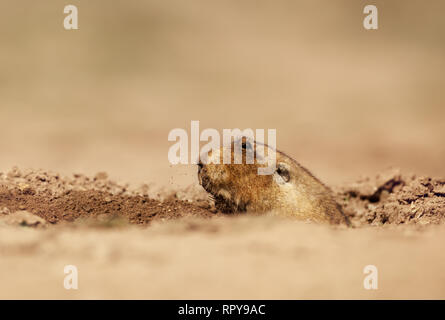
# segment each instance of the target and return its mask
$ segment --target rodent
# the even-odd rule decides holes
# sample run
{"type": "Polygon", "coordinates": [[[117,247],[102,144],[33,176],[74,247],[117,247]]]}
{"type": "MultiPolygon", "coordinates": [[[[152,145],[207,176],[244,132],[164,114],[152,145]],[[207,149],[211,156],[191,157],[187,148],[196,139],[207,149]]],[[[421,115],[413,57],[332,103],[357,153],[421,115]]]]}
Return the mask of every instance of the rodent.
{"type": "MultiPolygon", "coordinates": [[[[242,164],[234,164],[234,150],[235,140],[231,144],[231,164],[223,164],[223,155],[228,146],[224,146],[218,149],[209,151],[206,155],[207,159],[206,164],[200,160],[198,164],[198,180],[201,185],[214,199],[216,208],[224,213],[247,212],[273,212],[303,220],[307,220],[321,223],[342,224],[350,225],[350,221],[342,211],[340,206],[333,198],[331,190],[321,182],[310,172],[289,156],[280,151],[276,150],[276,164],[273,174],[267,175],[259,175],[257,168],[267,166],[258,162],[256,149],[259,143],[242,137],[242,164]],[[254,156],[253,164],[247,164],[246,156],[249,152],[253,152],[254,156]],[[218,157],[220,161],[218,165],[213,163],[218,157]]],[[[269,153],[272,148],[265,144],[261,144],[269,153]]]]}

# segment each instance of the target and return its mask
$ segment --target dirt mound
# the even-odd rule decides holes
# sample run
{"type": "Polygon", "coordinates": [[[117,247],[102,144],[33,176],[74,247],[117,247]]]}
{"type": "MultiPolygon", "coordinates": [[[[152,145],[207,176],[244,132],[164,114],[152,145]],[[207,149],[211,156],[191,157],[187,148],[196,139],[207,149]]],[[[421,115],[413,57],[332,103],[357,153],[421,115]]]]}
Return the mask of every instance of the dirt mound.
{"type": "MultiPolygon", "coordinates": [[[[7,173],[0,173],[0,185],[9,188],[17,188],[23,191],[30,190],[35,194],[42,194],[54,196],[64,194],[69,191],[82,191],[93,190],[112,193],[113,194],[129,195],[136,193],[128,190],[129,185],[121,185],[109,179],[107,174],[103,172],[96,174],[93,178],[80,174],[75,174],[71,177],[63,177],[56,173],[49,171],[28,169],[23,171],[15,167],[7,173]]],[[[148,190],[148,186],[143,186],[137,193],[143,193],[148,190]]]]}
{"type": "MultiPolygon", "coordinates": [[[[148,195],[148,186],[143,186],[138,189],[130,190],[128,185],[121,185],[109,180],[105,173],[100,173],[92,178],[77,173],[71,177],[63,177],[54,173],[30,170],[24,171],[15,168],[6,174],[0,173],[0,215],[25,210],[38,216],[53,224],[63,221],[71,222],[79,218],[95,217],[100,218],[125,218],[129,223],[148,224],[155,220],[167,220],[185,217],[198,217],[209,218],[220,214],[213,211],[203,195],[195,192],[195,189],[188,189],[175,192],[164,192],[160,197],[162,201],[148,195]]],[[[337,200],[356,227],[369,225],[376,226],[387,224],[418,224],[420,225],[445,223],[445,179],[438,179],[405,175],[395,170],[369,178],[363,178],[354,183],[334,189],[337,200]]]]}
{"type": "Polygon", "coordinates": [[[436,224],[445,222],[445,179],[438,179],[427,177],[419,177],[415,175],[403,175],[397,170],[392,170],[371,178],[367,177],[360,180],[353,184],[347,186],[341,187],[336,190],[337,200],[342,206],[345,212],[351,219],[356,226],[367,225],[402,224],[436,224]]]}
{"type": "Polygon", "coordinates": [[[162,202],[148,198],[148,196],[140,196],[114,195],[110,193],[95,190],[83,191],[67,191],[65,194],[56,196],[47,196],[36,193],[31,189],[19,190],[16,189],[12,190],[2,187],[0,189],[0,207],[6,207],[12,212],[19,210],[26,210],[35,214],[51,223],[56,223],[62,221],[73,221],[78,218],[101,217],[104,215],[111,217],[126,217],[130,223],[145,224],[157,219],[174,219],[182,217],[196,216],[201,217],[210,217],[216,215],[208,210],[181,200],[166,201],[162,202]]]}
{"type": "Polygon", "coordinates": [[[79,218],[97,217],[102,218],[106,216],[110,218],[119,217],[126,218],[130,223],[141,224],[147,224],[154,220],[162,220],[175,219],[183,217],[200,217],[207,218],[216,215],[206,208],[207,204],[196,200],[192,203],[188,201],[176,199],[174,195],[168,194],[163,202],[149,197],[144,189],[130,191],[127,185],[121,185],[109,180],[105,173],[99,173],[93,178],[82,175],[76,174],[71,178],[48,172],[27,170],[23,172],[15,168],[6,174],[0,174],[0,213],[6,214],[22,210],[35,214],[51,223],[57,223],[61,221],[67,221],[71,222],[79,218]]]}

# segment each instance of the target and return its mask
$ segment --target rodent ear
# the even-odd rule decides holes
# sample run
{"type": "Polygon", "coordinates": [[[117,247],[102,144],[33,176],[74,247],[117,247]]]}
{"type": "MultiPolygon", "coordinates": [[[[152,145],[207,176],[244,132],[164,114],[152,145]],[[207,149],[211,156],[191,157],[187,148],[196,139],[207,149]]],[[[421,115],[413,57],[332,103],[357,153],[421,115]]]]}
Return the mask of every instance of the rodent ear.
{"type": "Polygon", "coordinates": [[[288,164],[281,162],[277,164],[276,173],[277,175],[281,177],[282,180],[286,183],[290,181],[290,168],[288,164]]]}

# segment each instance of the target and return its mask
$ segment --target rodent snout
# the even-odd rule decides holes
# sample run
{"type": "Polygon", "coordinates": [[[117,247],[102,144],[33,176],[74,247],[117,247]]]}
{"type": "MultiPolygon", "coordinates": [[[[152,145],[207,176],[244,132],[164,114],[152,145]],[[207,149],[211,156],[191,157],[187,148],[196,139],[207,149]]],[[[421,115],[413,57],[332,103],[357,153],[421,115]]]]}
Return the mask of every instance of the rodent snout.
{"type": "Polygon", "coordinates": [[[207,191],[208,191],[208,187],[210,183],[210,179],[208,175],[207,176],[206,167],[200,160],[197,165],[198,165],[198,179],[201,186],[207,191]]]}
{"type": "Polygon", "coordinates": [[[204,165],[200,160],[198,164],[197,163],[198,167],[198,175],[200,173],[204,166],[204,165]]]}

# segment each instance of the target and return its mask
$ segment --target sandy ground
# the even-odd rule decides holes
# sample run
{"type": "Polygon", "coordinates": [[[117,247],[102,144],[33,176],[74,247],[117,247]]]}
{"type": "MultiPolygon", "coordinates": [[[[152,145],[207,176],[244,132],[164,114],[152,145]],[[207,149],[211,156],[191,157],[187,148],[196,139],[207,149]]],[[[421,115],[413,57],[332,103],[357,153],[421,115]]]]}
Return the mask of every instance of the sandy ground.
{"type": "Polygon", "coordinates": [[[103,172],[93,177],[75,175],[71,178],[49,173],[15,169],[0,175],[0,283],[0,298],[166,299],[359,299],[376,298],[443,299],[445,295],[445,255],[444,250],[445,180],[401,175],[393,171],[338,188],[336,195],[355,228],[343,226],[325,226],[287,219],[272,214],[256,215],[225,215],[211,210],[202,194],[192,189],[166,195],[161,199],[153,199],[139,191],[109,181],[103,172]],[[66,290],[63,285],[65,265],[77,266],[80,287],[76,290],[66,290]],[[363,269],[368,265],[375,265],[378,271],[378,290],[365,290],[363,269]]]}
{"type": "Polygon", "coordinates": [[[171,223],[146,229],[132,228],[116,230],[78,229],[65,228],[43,231],[21,228],[1,228],[0,251],[2,255],[0,278],[1,284],[0,298],[19,298],[94,299],[98,298],[145,299],[327,299],[373,299],[378,298],[445,299],[444,226],[432,227],[425,230],[406,228],[369,228],[357,230],[338,230],[328,227],[258,217],[214,220],[210,223],[201,221],[171,223]],[[79,290],[65,290],[63,286],[65,264],[78,266],[79,290]],[[371,264],[378,268],[378,290],[365,290],[363,268],[371,264]]]}
{"type": "Polygon", "coordinates": [[[354,0],[314,1],[224,1],[220,2],[171,0],[93,1],[72,0],[79,9],[79,31],[63,30],[63,5],[58,1],[1,0],[0,7],[0,298],[445,298],[443,242],[444,227],[445,91],[444,1],[373,1],[379,10],[379,31],[365,31],[362,26],[364,3],[354,0]],[[334,190],[336,197],[357,228],[320,226],[272,217],[224,217],[208,208],[193,166],[172,166],[168,161],[168,132],[174,128],[189,129],[191,119],[200,121],[201,128],[276,128],[278,148],[296,159],[334,190]],[[79,291],[63,289],[63,265],[73,264],[79,267],[79,291]],[[375,264],[379,271],[379,290],[370,291],[363,289],[364,265],[375,264]],[[384,171],[390,166],[401,168],[402,174],[384,171]]]}

